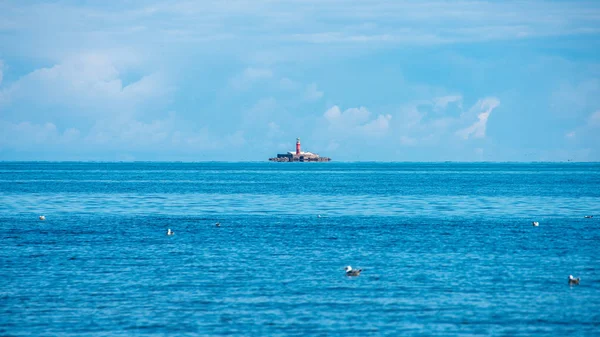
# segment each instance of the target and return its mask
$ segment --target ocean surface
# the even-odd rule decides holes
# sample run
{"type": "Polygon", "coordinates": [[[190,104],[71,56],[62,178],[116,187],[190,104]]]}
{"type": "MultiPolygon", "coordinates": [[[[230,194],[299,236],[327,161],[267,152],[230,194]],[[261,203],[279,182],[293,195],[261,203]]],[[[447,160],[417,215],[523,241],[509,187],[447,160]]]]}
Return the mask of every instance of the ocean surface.
{"type": "Polygon", "coordinates": [[[207,335],[250,336],[480,336],[600,336],[600,163],[590,163],[198,163],[32,163],[0,162],[0,336],[184,336],[207,335]],[[344,266],[364,269],[359,277],[345,277],[344,266]],[[581,285],[570,286],[566,280],[570,274],[581,278],[581,285]],[[176,233],[167,237],[168,228],[176,233]]]}

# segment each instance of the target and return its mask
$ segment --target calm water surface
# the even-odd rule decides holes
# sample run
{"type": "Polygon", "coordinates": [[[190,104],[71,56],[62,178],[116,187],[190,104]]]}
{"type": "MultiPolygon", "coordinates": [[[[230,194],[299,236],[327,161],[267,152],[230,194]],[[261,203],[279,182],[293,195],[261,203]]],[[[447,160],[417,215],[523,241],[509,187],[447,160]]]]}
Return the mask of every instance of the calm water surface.
{"type": "Polygon", "coordinates": [[[318,163],[1,163],[0,171],[0,335],[18,336],[235,335],[348,335],[357,336],[380,335],[493,335],[600,336],[600,164],[591,164],[318,163]],[[345,265],[365,269],[359,278],[344,277],[345,265]],[[568,274],[582,277],[580,286],[567,285],[568,274]],[[166,237],[167,227],[175,231],[175,236],[166,237]],[[44,213],[46,221],[37,220],[44,213]]]}

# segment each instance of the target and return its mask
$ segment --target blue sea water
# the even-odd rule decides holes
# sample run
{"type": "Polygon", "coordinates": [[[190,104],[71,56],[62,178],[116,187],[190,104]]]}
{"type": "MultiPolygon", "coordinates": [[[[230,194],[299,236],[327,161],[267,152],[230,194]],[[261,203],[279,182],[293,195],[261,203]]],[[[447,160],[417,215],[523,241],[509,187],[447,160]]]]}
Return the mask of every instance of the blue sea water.
{"type": "Polygon", "coordinates": [[[535,163],[531,164],[449,163],[25,163],[1,162],[0,171],[0,335],[17,336],[183,336],[208,335],[259,336],[297,335],[406,336],[498,335],[503,336],[587,336],[600,335],[600,163],[535,163]],[[343,269],[347,264],[364,270],[359,277],[347,278],[343,269]],[[571,274],[581,277],[581,285],[568,286],[567,277],[571,274]],[[165,236],[168,227],[176,234],[165,236]]]}

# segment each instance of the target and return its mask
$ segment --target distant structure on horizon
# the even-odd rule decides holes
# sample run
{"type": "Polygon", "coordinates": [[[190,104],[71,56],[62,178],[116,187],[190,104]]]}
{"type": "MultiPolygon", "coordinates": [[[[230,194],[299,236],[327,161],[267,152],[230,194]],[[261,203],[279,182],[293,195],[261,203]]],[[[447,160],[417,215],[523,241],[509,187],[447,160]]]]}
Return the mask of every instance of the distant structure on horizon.
{"type": "Polygon", "coordinates": [[[300,138],[297,138],[296,143],[296,152],[290,151],[284,154],[278,154],[277,157],[269,158],[269,161],[280,162],[328,162],[332,159],[328,157],[321,157],[317,154],[309,152],[302,152],[301,147],[300,138]]]}

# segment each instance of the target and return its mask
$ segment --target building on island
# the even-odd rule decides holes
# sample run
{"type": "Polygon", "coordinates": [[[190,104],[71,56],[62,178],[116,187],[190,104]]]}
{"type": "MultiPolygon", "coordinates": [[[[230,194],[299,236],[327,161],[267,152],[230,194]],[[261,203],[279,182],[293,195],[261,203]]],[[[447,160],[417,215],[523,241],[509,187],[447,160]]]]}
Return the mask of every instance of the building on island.
{"type": "Polygon", "coordinates": [[[317,154],[309,152],[305,152],[301,151],[300,138],[297,138],[296,145],[296,152],[291,151],[284,154],[278,154],[277,157],[269,158],[269,161],[280,162],[327,162],[331,160],[330,158],[326,157],[322,157],[317,154]]]}

